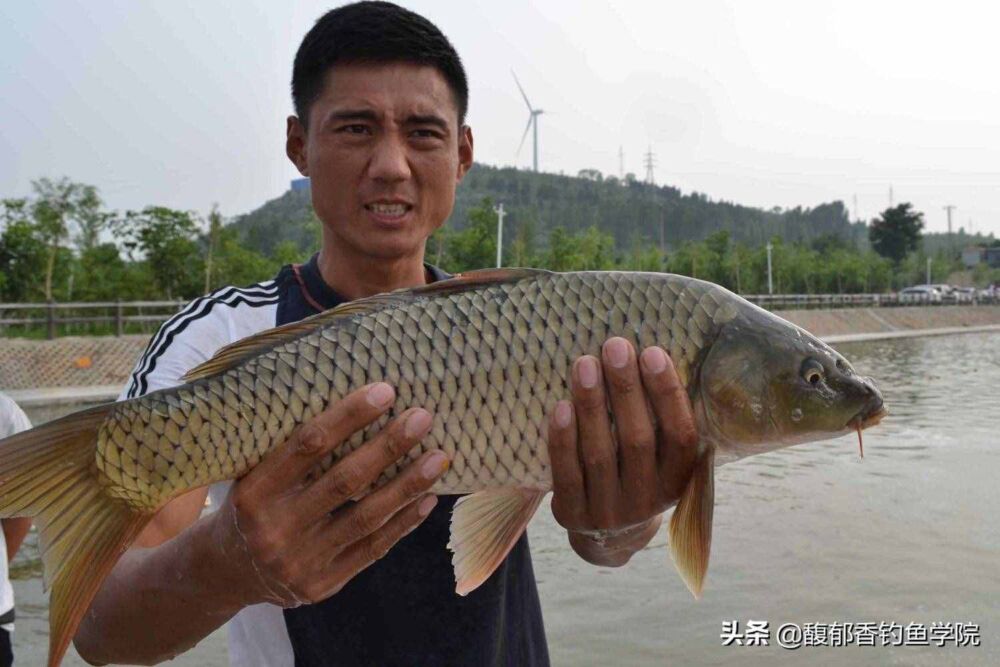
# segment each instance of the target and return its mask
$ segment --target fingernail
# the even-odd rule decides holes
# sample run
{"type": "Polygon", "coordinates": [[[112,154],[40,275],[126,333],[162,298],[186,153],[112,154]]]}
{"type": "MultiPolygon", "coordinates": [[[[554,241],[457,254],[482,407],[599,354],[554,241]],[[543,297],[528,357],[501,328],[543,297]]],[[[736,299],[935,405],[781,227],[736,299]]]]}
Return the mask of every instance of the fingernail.
{"type": "Polygon", "coordinates": [[[604,348],[605,357],[614,368],[623,368],[628,361],[628,345],[624,339],[615,337],[609,340],[605,343],[604,348]]]}
{"type": "Polygon", "coordinates": [[[418,505],[418,512],[420,516],[425,517],[433,510],[437,503],[437,497],[433,495],[429,495],[420,501],[418,505]]]}
{"type": "Polygon", "coordinates": [[[555,411],[555,419],[556,425],[560,428],[565,428],[569,426],[571,418],[571,411],[570,404],[566,401],[561,401],[557,403],[555,411]]]}
{"type": "Polygon", "coordinates": [[[449,462],[446,456],[441,452],[434,452],[423,464],[421,468],[421,474],[426,479],[435,479],[449,467],[449,462]]]}
{"type": "Polygon", "coordinates": [[[641,361],[647,371],[654,374],[657,374],[665,370],[667,361],[665,353],[660,347],[652,347],[644,350],[641,357],[641,361]]]}
{"type": "Polygon", "coordinates": [[[431,417],[429,413],[423,410],[416,410],[406,420],[404,429],[406,437],[413,438],[424,434],[429,429],[431,422],[431,417]]]}
{"type": "Polygon", "coordinates": [[[385,383],[377,383],[368,388],[366,397],[369,404],[374,407],[381,408],[388,406],[394,397],[394,392],[391,386],[385,383]]]}
{"type": "Polygon", "coordinates": [[[586,389],[590,389],[596,386],[598,377],[598,371],[596,361],[590,357],[583,357],[578,365],[578,377],[581,385],[586,389]]]}

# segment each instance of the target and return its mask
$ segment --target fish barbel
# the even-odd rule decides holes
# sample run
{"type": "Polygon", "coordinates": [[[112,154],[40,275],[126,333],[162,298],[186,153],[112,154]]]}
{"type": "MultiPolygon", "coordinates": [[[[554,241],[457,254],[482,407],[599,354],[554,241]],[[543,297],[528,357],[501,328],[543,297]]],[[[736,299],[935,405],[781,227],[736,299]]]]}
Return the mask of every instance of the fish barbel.
{"type": "Polygon", "coordinates": [[[323,466],[361,445],[399,412],[418,405],[434,415],[430,433],[401,461],[384,472],[387,479],[429,448],[443,449],[453,464],[432,490],[439,494],[469,494],[455,505],[450,542],[459,594],[470,592],[493,572],[519,537],[551,483],[545,435],[547,416],[557,401],[569,397],[570,365],[582,354],[597,354],[607,338],[620,335],[639,348],[658,344],[669,353],[696,411],[700,436],[698,463],[670,521],[670,545],[676,566],[695,596],[700,594],[710,551],[714,464],[796,443],[839,435],[875,424],[886,413],[872,380],[858,376],[843,357],[810,334],[711,283],[669,274],[614,272],[555,273],[530,269],[474,271],[450,280],[355,301],[304,320],[266,331],[228,346],[186,375],[184,385],[75,413],[0,442],[0,517],[36,516],[46,582],[51,585],[49,665],[58,665],[88,605],[119,557],[163,504],[191,489],[244,475],[302,424],[351,391],[372,382],[386,381],[396,388],[394,409],[344,444],[323,466]]]}

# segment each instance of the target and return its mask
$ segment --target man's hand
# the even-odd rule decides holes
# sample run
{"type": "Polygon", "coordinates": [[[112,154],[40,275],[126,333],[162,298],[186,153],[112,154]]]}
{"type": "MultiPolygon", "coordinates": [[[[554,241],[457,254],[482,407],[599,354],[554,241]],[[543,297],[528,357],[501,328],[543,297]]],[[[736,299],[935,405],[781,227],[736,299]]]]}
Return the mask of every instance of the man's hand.
{"type": "Polygon", "coordinates": [[[603,366],[591,355],[580,357],[574,365],[571,378],[573,401],[560,401],[550,417],[548,442],[554,486],[552,509],[557,522],[569,531],[569,541],[576,552],[588,562],[608,566],[622,566],[657,533],[662,513],[679,499],[690,477],[697,452],[698,434],[690,403],[669,356],[658,346],[645,349],[638,364],[633,346],[622,338],[611,338],[602,346],[603,366]]]}
{"type": "Polygon", "coordinates": [[[290,439],[234,485],[216,516],[212,534],[239,577],[234,592],[242,606],[266,601],[284,607],[318,602],[338,592],[351,578],[383,556],[398,541],[424,520],[436,503],[436,497],[426,492],[448,467],[448,460],[441,451],[429,451],[390,481],[355,503],[348,501],[371,486],[388,467],[407,453],[430,430],[431,415],[423,409],[410,409],[385,426],[371,441],[344,457],[318,478],[310,480],[309,475],[326,455],[385,412],[394,401],[394,392],[388,384],[378,383],[349,394],[296,431],[290,439]]]}

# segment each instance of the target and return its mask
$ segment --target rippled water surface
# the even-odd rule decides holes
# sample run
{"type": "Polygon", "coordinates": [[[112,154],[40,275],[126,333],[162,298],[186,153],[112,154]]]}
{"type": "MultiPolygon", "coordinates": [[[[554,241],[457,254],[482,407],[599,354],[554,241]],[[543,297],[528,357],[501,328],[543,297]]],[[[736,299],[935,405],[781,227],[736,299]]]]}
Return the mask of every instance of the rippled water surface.
{"type": "MultiPolygon", "coordinates": [[[[715,523],[712,562],[703,600],[694,602],[673,570],[663,532],[624,569],[606,570],[590,567],[573,554],[545,506],[529,528],[552,659],[555,665],[1000,665],[1000,384],[1000,335],[969,334],[950,337],[902,339],[838,346],[859,371],[877,378],[892,413],[880,426],[865,432],[865,460],[858,459],[856,436],[803,446],[743,460],[717,470],[715,523]],[[769,620],[772,629],[783,623],[934,622],[977,622],[983,639],[980,648],[896,647],[803,648],[793,651],[776,647],[721,646],[722,620],[769,620]]],[[[18,557],[16,650],[24,665],[42,664],[47,637],[44,599],[30,548],[18,557]]],[[[220,631],[171,664],[188,667],[224,664],[224,637],[220,631]]],[[[85,664],[72,654],[66,665],[85,664]]]]}

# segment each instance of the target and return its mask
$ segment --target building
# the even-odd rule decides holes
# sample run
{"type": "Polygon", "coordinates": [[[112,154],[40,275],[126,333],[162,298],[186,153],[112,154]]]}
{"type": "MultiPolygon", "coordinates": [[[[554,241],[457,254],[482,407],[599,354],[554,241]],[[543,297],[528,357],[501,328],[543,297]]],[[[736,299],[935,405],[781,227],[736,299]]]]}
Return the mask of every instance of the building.
{"type": "Polygon", "coordinates": [[[992,268],[1000,268],[1000,247],[991,247],[969,246],[964,249],[962,253],[962,259],[963,265],[967,268],[972,268],[981,263],[985,263],[992,268]]]}
{"type": "Polygon", "coordinates": [[[310,180],[307,176],[306,178],[302,178],[294,179],[290,182],[290,188],[292,192],[308,191],[310,188],[310,180]]]}
{"type": "Polygon", "coordinates": [[[967,246],[962,252],[962,259],[963,265],[967,268],[971,268],[984,261],[985,248],[977,246],[967,246]]]}

